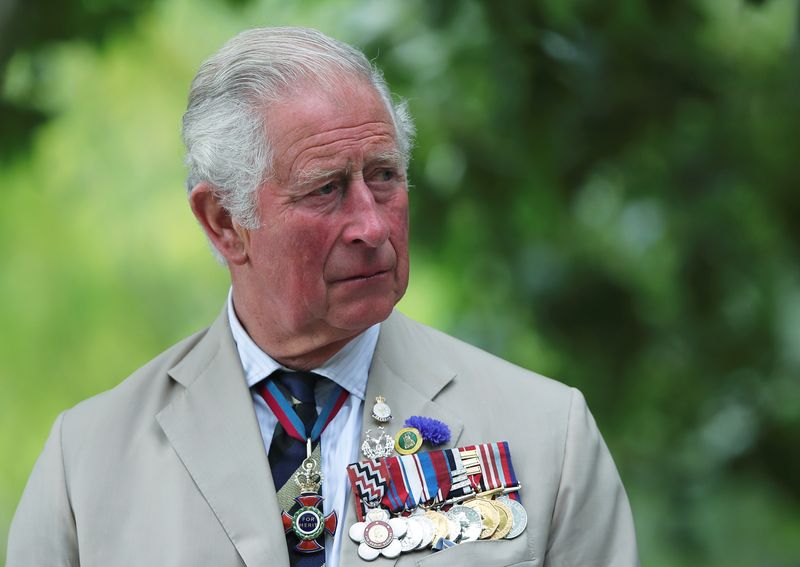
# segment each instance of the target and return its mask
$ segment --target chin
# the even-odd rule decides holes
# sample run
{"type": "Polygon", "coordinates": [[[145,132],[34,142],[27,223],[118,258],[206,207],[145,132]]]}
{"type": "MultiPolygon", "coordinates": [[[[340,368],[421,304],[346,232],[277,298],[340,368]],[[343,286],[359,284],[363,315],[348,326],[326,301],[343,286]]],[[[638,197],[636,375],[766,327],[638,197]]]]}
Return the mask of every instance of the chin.
{"type": "Polygon", "coordinates": [[[359,332],[363,331],[371,326],[381,322],[388,318],[397,301],[371,301],[371,302],[339,308],[329,319],[334,327],[359,332]]]}

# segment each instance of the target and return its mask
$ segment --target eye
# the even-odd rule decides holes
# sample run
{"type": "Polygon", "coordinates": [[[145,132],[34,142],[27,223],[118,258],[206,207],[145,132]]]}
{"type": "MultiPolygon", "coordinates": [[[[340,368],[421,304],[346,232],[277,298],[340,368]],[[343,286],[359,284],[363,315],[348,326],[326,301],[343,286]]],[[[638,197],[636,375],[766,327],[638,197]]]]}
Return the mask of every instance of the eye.
{"type": "Polygon", "coordinates": [[[385,183],[393,181],[397,178],[397,172],[393,169],[378,169],[371,174],[371,179],[376,182],[381,183],[385,183]]]}
{"type": "Polygon", "coordinates": [[[316,195],[323,196],[332,194],[336,190],[338,189],[338,184],[335,182],[329,182],[315,190],[311,195],[316,195]]]}

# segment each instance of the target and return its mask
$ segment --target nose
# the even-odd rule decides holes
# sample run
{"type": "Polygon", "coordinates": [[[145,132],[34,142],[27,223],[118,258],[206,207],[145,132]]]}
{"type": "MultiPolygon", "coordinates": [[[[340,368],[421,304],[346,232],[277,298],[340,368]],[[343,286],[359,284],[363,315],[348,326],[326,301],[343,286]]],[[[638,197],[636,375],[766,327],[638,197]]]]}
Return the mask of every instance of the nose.
{"type": "Polygon", "coordinates": [[[362,243],[371,248],[376,248],[383,244],[389,237],[389,225],[383,213],[381,204],[377,202],[374,195],[362,178],[355,178],[351,180],[345,200],[346,223],[343,234],[346,241],[352,243],[362,243]]]}

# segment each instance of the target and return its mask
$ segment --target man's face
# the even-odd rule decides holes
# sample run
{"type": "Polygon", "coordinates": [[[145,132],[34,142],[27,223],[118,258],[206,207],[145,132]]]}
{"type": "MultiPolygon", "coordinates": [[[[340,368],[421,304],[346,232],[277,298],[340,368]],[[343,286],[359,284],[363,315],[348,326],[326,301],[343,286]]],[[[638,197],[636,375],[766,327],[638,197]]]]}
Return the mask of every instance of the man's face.
{"type": "Polygon", "coordinates": [[[369,86],[357,82],[332,91],[310,85],[267,109],[266,117],[273,146],[274,176],[259,189],[257,204],[262,227],[249,232],[248,271],[238,284],[248,286],[246,292],[258,311],[259,323],[286,338],[299,335],[338,338],[349,337],[386,318],[405,291],[408,278],[408,213],[407,184],[392,120],[378,94],[369,86]]]}

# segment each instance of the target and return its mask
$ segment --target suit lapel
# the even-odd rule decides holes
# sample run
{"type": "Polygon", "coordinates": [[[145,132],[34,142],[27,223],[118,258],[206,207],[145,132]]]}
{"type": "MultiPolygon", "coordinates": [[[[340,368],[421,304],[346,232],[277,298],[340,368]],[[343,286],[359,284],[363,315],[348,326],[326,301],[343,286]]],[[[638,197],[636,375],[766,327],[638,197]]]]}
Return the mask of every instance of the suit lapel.
{"type": "MultiPolygon", "coordinates": [[[[412,415],[420,415],[437,419],[447,424],[451,430],[451,439],[449,443],[438,448],[456,447],[463,430],[463,423],[448,409],[437,404],[434,399],[455,377],[455,373],[442,360],[441,353],[431,352],[430,344],[421,327],[396,311],[381,326],[380,335],[370,370],[362,421],[362,439],[365,431],[378,426],[371,416],[372,407],[377,396],[384,396],[391,407],[393,418],[386,430],[393,434],[403,427],[403,422],[412,415]]],[[[357,547],[344,532],[339,565],[346,566],[365,564],[357,555],[357,547]]],[[[352,495],[345,510],[341,529],[347,530],[356,520],[352,495]]],[[[381,557],[369,564],[376,565],[393,565],[398,561],[381,557]]],[[[430,450],[425,444],[421,450],[430,450]]]]}
{"type": "Polygon", "coordinates": [[[158,414],[157,418],[169,441],[226,532],[247,567],[263,566],[288,567],[289,563],[278,504],[250,393],[246,385],[237,351],[229,330],[226,314],[224,310],[198,345],[169,373],[178,382],[185,386],[183,393],[158,414]]]}

